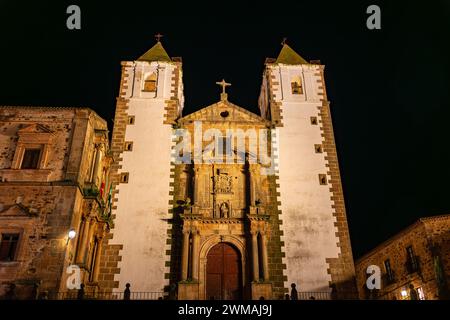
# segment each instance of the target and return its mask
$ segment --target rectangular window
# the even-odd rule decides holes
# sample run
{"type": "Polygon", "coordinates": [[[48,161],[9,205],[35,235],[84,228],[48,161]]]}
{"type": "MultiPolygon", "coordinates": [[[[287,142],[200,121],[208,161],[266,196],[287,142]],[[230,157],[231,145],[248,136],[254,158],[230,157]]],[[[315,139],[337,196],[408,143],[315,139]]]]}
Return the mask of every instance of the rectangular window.
{"type": "Polygon", "coordinates": [[[418,287],[417,289],[419,300],[425,300],[425,295],[422,287],[418,287]]]}
{"type": "Polygon", "coordinates": [[[125,141],[124,147],[124,151],[132,151],[133,149],[133,142],[127,141],[126,143],[125,141]]]}
{"type": "Polygon", "coordinates": [[[1,234],[0,247],[0,261],[14,261],[15,259],[16,252],[19,239],[19,234],[15,233],[16,234],[1,234]]]}
{"type": "Polygon", "coordinates": [[[129,173],[127,172],[123,173],[121,173],[120,176],[120,183],[128,183],[129,179],[129,173]]]}
{"type": "Polygon", "coordinates": [[[408,246],[406,249],[407,253],[407,261],[406,263],[409,274],[410,273],[416,272],[418,269],[417,257],[415,255],[412,246],[408,246]]]}
{"type": "Polygon", "coordinates": [[[23,158],[21,166],[21,169],[37,169],[38,167],[39,162],[41,153],[41,149],[25,149],[23,158]]]}
{"type": "Polygon", "coordinates": [[[319,144],[315,144],[314,146],[316,154],[317,153],[321,153],[323,152],[322,147],[323,146],[319,144]]]}
{"type": "Polygon", "coordinates": [[[327,178],[326,174],[319,174],[319,179],[320,185],[327,185],[327,178]]]}
{"type": "Polygon", "coordinates": [[[394,282],[394,275],[391,268],[390,261],[389,259],[388,259],[384,261],[384,264],[386,272],[388,282],[391,283],[393,280],[394,282]]]}
{"type": "Polygon", "coordinates": [[[225,162],[225,157],[226,157],[228,152],[230,153],[229,156],[232,156],[231,144],[232,142],[230,137],[229,136],[226,136],[222,137],[222,153],[217,155],[220,156],[221,156],[225,162]]]}

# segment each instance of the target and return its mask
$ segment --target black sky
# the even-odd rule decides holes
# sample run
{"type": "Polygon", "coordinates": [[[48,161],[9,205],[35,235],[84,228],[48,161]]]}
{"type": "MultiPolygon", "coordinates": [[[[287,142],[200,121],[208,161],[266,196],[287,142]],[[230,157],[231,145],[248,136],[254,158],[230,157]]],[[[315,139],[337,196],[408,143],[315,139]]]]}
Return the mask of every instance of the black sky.
{"type": "Polygon", "coordinates": [[[120,77],[120,61],[136,59],[154,44],[154,34],[160,32],[165,35],[162,41],[170,56],[182,56],[185,93],[185,115],[219,100],[219,89],[214,83],[223,78],[232,83],[229,93],[230,101],[257,113],[257,100],[265,57],[277,57],[282,38],[287,36],[289,45],[308,60],[319,59],[326,65],[325,73],[328,93],[331,106],[354,254],[358,256],[420,217],[450,213],[449,168],[450,62],[450,3],[446,1],[423,2],[420,6],[411,2],[353,1],[321,1],[261,2],[233,5],[229,2],[210,2],[201,5],[188,1],[182,6],[174,2],[138,2],[130,0],[122,2],[40,1],[21,2],[0,0],[0,105],[89,106],[108,120],[111,129],[120,77]],[[66,28],[66,9],[69,4],[79,4],[82,12],[82,30],[72,32],[66,28]],[[382,11],[382,30],[371,31],[366,28],[366,9],[369,4],[378,4],[382,11]]]}

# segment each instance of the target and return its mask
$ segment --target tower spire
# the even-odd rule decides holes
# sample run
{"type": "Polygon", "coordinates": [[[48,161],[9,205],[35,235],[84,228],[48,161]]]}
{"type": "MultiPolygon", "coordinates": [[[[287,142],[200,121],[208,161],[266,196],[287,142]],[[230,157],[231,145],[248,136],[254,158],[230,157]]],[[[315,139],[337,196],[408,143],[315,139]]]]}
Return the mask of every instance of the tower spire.
{"type": "Polygon", "coordinates": [[[162,45],[161,40],[163,36],[162,34],[158,33],[154,35],[157,42],[157,43],[140,57],[139,57],[138,61],[161,61],[170,62],[172,61],[162,45]]]}
{"type": "Polygon", "coordinates": [[[291,48],[286,42],[287,38],[283,38],[283,41],[281,42],[282,48],[277,59],[276,58],[276,63],[288,64],[292,65],[305,64],[309,64],[307,61],[291,48]]]}

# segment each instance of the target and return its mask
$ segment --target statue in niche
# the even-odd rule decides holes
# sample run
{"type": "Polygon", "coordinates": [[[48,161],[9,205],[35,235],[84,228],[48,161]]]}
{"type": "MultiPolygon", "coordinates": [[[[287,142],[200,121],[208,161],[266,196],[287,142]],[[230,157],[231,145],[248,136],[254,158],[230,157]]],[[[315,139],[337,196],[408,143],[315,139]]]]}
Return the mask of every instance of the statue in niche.
{"type": "Polygon", "coordinates": [[[228,204],[224,202],[220,205],[220,218],[228,218],[229,216],[229,211],[228,204]]]}

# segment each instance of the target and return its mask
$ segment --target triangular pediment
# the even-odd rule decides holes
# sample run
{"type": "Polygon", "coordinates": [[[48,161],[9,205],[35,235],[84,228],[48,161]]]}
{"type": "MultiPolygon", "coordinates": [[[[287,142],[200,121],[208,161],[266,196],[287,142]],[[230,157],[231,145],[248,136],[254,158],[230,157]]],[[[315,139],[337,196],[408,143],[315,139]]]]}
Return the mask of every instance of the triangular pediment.
{"type": "Polygon", "coordinates": [[[230,102],[226,100],[223,100],[218,102],[185,116],[180,119],[180,122],[199,121],[224,122],[245,122],[257,124],[265,124],[266,120],[258,115],[249,111],[230,102]]]}
{"type": "Polygon", "coordinates": [[[30,217],[36,215],[36,214],[35,210],[32,210],[26,207],[21,204],[15,203],[17,204],[12,205],[9,207],[0,212],[0,217],[30,217]]]}
{"type": "Polygon", "coordinates": [[[20,133],[44,133],[51,134],[55,132],[51,130],[42,125],[38,124],[31,124],[17,131],[20,133]]]}

